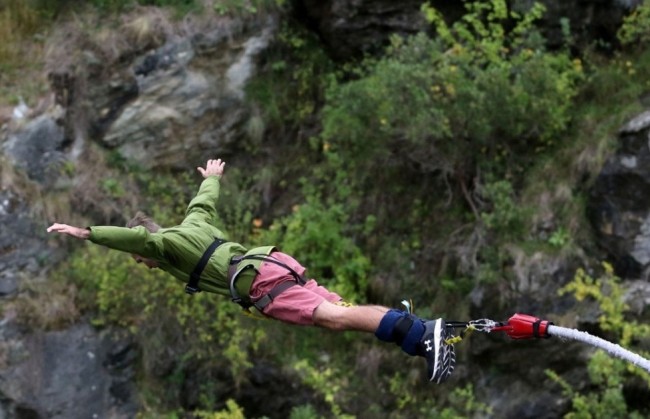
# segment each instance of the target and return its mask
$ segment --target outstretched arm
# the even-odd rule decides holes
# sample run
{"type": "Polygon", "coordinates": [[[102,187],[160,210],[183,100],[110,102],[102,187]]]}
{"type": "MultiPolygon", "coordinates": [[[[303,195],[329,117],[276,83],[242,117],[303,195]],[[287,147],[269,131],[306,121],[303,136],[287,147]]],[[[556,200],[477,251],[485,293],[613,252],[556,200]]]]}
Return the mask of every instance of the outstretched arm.
{"type": "Polygon", "coordinates": [[[72,226],[65,224],[55,223],[48,227],[47,232],[50,233],[54,232],[64,234],[80,239],[89,239],[91,231],[88,229],[72,226]]]}
{"type": "Polygon", "coordinates": [[[132,228],[108,226],[95,226],[88,228],[81,228],[64,224],[54,223],[47,230],[48,233],[58,233],[68,235],[80,239],[86,239],[96,244],[102,245],[109,248],[150,258],[154,258],[158,259],[162,258],[164,248],[161,236],[157,234],[149,233],[144,227],[140,226],[132,228]]]}
{"type": "Polygon", "coordinates": [[[214,225],[217,219],[216,203],[219,196],[219,178],[223,175],[225,163],[220,159],[212,159],[207,161],[205,168],[199,166],[197,169],[204,178],[197,194],[189,204],[182,224],[190,224],[196,222],[206,222],[214,225]]]}

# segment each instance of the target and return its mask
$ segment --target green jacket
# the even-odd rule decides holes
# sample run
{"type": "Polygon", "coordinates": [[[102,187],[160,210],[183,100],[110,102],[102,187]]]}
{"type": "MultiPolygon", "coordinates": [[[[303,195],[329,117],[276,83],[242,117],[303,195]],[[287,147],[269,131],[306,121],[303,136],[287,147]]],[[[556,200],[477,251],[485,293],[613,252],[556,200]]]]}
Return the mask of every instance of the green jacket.
{"type": "MultiPolygon", "coordinates": [[[[151,233],[141,226],[132,228],[108,226],[91,226],[89,241],[117,250],[134,254],[157,261],[160,268],[187,284],[190,275],[205,251],[216,238],[225,239],[225,234],[215,226],[217,219],[216,203],[219,195],[219,177],[209,176],[202,183],[197,194],[190,203],[186,211],[185,217],[181,224],[173,227],[161,229],[155,233],[151,233]]],[[[248,251],[243,245],[233,242],[226,242],[216,249],[202,273],[199,288],[204,291],[227,295],[230,295],[227,274],[230,260],[234,255],[251,254],[268,254],[275,248],[271,246],[258,247],[248,251]]],[[[253,279],[242,277],[255,275],[255,271],[251,269],[242,274],[238,282],[249,283],[253,279]]],[[[257,270],[261,261],[245,261],[246,265],[253,265],[257,270]]]]}

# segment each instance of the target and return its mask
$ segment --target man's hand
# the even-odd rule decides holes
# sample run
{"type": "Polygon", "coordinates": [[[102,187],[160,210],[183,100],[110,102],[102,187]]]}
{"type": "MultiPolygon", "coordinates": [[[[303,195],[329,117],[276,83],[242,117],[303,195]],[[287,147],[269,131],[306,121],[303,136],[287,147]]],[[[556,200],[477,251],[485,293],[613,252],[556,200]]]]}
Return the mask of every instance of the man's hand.
{"type": "Polygon", "coordinates": [[[225,163],[220,158],[215,160],[208,160],[205,168],[199,167],[197,169],[205,179],[210,176],[215,176],[220,177],[223,175],[225,163]]]}
{"type": "Polygon", "coordinates": [[[76,227],[64,224],[55,223],[48,227],[47,232],[50,233],[55,232],[68,235],[80,239],[88,239],[90,235],[90,230],[83,228],[76,227]]]}

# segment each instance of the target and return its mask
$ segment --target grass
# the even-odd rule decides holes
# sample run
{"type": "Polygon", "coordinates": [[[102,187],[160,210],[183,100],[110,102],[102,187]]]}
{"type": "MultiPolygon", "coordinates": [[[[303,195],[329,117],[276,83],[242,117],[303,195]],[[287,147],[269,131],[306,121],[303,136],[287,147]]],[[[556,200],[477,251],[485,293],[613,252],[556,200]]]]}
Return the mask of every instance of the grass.
{"type": "Polygon", "coordinates": [[[9,310],[14,310],[16,314],[16,320],[22,325],[32,330],[61,330],[78,321],[80,316],[79,310],[75,303],[77,292],[76,286],[60,281],[43,281],[23,279],[21,283],[21,292],[10,304],[9,310]]]}
{"type": "Polygon", "coordinates": [[[0,2],[0,55],[0,106],[7,105],[16,105],[21,97],[31,106],[35,105],[36,99],[47,91],[47,83],[41,71],[43,64],[43,54],[45,34],[42,30],[48,30],[43,14],[30,6],[27,2],[19,0],[5,0],[0,2]]]}

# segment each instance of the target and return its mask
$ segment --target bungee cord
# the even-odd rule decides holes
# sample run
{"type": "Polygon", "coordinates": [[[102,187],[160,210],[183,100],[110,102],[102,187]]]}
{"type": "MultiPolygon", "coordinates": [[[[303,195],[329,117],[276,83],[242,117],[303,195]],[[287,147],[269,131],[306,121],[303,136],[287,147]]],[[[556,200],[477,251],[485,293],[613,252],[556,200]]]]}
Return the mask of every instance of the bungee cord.
{"type": "Polygon", "coordinates": [[[598,337],[591,335],[586,332],[553,325],[549,325],[548,330],[548,334],[553,336],[580,341],[602,349],[614,356],[633,364],[641,368],[650,373],[650,360],[644,358],[618,345],[598,337]]]}
{"type": "MultiPolygon", "coordinates": [[[[488,333],[500,331],[504,332],[513,339],[549,338],[554,335],[559,338],[576,340],[603,350],[613,356],[628,362],[650,373],[650,360],[643,357],[619,345],[580,330],[557,326],[547,320],[543,320],[533,316],[525,314],[516,313],[505,322],[499,322],[484,318],[466,322],[452,321],[447,321],[446,326],[450,329],[462,329],[458,336],[451,336],[445,340],[445,344],[452,345],[463,340],[465,336],[474,331],[488,333]]],[[[408,312],[412,312],[413,308],[412,301],[403,300],[402,303],[406,308],[408,312]]]]}
{"type": "Polygon", "coordinates": [[[475,330],[486,333],[502,331],[513,339],[549,338],[555,336],[559,338],[576,340],[601,349],[613,356],[626,361],[650,373],[650,360],[649,360],[618,345],[583,331],[557,326],[547,320],[542,320],[534,316],[516,313],[507,322],[498,322],[488,319],[472,320],[468,322],[447,322],[447,328],[462,328],[460,335],[448,338],[445,343],[452,345],[462,340],[467,333],[475,330]]]}

